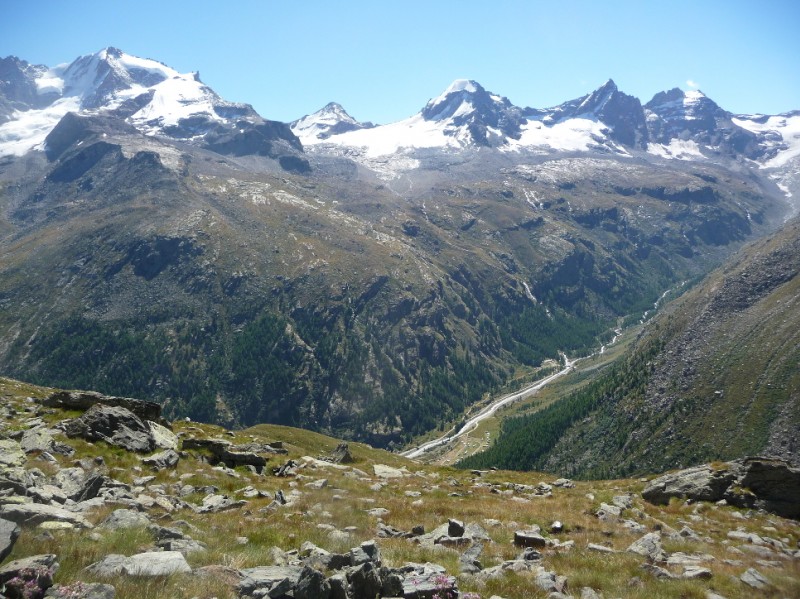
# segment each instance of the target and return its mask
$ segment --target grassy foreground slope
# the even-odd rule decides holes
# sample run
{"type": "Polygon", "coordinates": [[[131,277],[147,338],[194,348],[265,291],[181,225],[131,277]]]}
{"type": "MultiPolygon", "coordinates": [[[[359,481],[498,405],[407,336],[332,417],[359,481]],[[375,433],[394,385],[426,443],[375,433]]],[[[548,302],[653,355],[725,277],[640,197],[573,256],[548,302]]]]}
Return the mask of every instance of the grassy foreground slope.
{"type": "MultiPolygon", "coordinates": [[[[567,578],[567,593],[577,597],[586,586],[605,596],[631,598],[704,597],[711,590],[728,598],[800,595],[798,560],[778,551],[771,553],[773,564],[763,565],[765,555],[739,551],[726,533],[735,529],[782,539],[788,547],[796,547],[800,534],[798,522],[734,508],[676,501],[667,506],[652,506],[641,499],[642,480],[578,481],[573,487],[543,486],[556,478],[552,475],[497,471],[477,474],[459,470],[421,465],[360,443],[349,445],[355,462],[334,466],[313,458],[330,453],[339,441],[316,433],[274,425],[262,425],[232,433],[215,426],[183,421],[174,423],[174,432],[181,438],[224,438],[237,443],[282,441],[289,454],[271,457],[269,468],[293,459],[300,465],[294,477],[278,478],[268,469],[261,476],[241,467],[233,470],[211,466],[198,451],[183,452],[176,466],[153,472],[141,462],[142,457],[99,442],[93,444],[56,434],[56,439],[77,450],[71,458],[56,454],[56,462],[41,460],[38,451],[28,454],[25,469],[37,468],[47,477],[84,459],[103,460],[106,475],[140,492],[140,512],[163,527],[181,527],[207,547],[186,557],[193,572],[150,578],[115,575],[103,578],[84,569],[109,554],[131,555],[153,550],[153,537],[146,525],[115,531],[98,526],[118,505],[107,503],[85,513],[94,530],[44,529],[25,525],[8,561],[43,553],[56,553],[59,564],[54,583],[76,589],[77,581],[111,583],[119,598],[235,598],[234,585],[240,569],[279,563],[308,541],[330,552],[344,552],[376,537],[385,564],[396,568],[407,562],[436,562],[457,578],[460,596],[545,597],[549,594],[537,587],[533,573],[508,571],[484,581],[480,575],[459,574],[459,559],[466,547],[446,547],[404,538],[377,538],[381,524],[407,531],[422,525],[428,533],[452,518],[483,527],[488,537],[479,560],[485,569],[519,557],[521,550],[511,542],[516,530],[540,526],[551,545],[542,549],[541,567],[567,578]],[[647,531],[662,530],[664,548],[670,555],[697,554],[712,577],[692,580],[663,580],[641,566],[646,559],[625,549],[647,531]],[[244,503],[232,510],[199,515],[192,509],[168,510],[146,498],[158,498],[174,486],[191,485],[197,490],[183,498],[189,505],[201,504],[208,486],[244,503]],[[619,499],[632,503],[619,518],[601,519],[594,515],[602,505],[619,499]],[[769,588],[756,591],[740,581],[739,576],[753,566],[768,579],[769,588]],[[278,489],[291,499],[289,504],[271,509],[267,507],[278,489]],[[402,472],[398,477],[380,477],[375,466],[383,464],[402,472]],[[675,533],[688,524],[697,536],[689,538],[675,533]],[[548,532],[554,519],[563,522],[563,532],[548,532]]],[[[38,417],[51,426],[77,413],[43,408],[36,402],[51,390],[0,378],[0,394],[6,415],[2,425],[2,437],[14,437],[38,417]]]]}

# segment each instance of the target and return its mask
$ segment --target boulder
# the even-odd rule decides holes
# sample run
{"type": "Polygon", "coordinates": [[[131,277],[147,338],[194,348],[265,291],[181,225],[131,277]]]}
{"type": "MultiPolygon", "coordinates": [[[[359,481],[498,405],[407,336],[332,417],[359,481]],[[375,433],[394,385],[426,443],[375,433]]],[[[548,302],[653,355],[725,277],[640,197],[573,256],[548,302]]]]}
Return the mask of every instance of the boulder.
{"type": "Polygon", "coordinates": [[[303,566],[261,566],[241,570],[242,579],[237,586],[237,590],[240,596],[252,596],[257,591],[262,592],[260,596],[278,597],[295,588],[303,570],[303,566]]]}
{"type": "Polygon", "coordinates": [[[238,508],[247,504],[247,501],[241,500],[238,501],[226,495],[212,494],[206,496],[203,500],[202,504],[197,510],[198,513],[214,513],[238,508]]]}
{"type": "Polygon", "coordinates": [[[661,545],[661,537],[659,533],[653,532],[645,535],[630,545],[626,551],[641,555],[653,562],[662,562],[668,558],[661,545]]]}
{"type": "Polygon", "coordinates": [[[166,427],[151,420],[150,419],[147,423],[154,440],[156,448],[167,450],[177,450],[179,445],[179,439],[173,432],[166,427]]]}
{"type": "Polygon", "coordinates": [[[23,466],[26,461],[26,456],[19,442],[9,439],[0,439],[0,467],[4,466],[13,468],[23,466]]]}
{"type": "Polygon", "coordinates": [[[759,572],[753,568],[749,568],[740,576],[740,580],[749,587],[760,590],[768,589],[772,584],[759,572]]]}
{"type": "Polygon", "coordinates": [[[459,561],[460,573],[473,574],[478,572],[483,569],[482,563],[478,560],[483,550],[483,545],[480,543],[475,543],[461,555],[459,561]]]}
{"type": "Polygon", "coordinates": [[[322,572],[307,566],[302,570],[294,591],[294,599],[329,599],[331,594],[331,586],[322,572]]]}
{"type": "Polygon", "coordinates": [[[54,440],[49,430],[43,426],[39,426],[26,430],[23,434],[20,440],[20,446],[25,453],[52,451],[54,440]]]}
{"type": "Polygon", "coordinates": [[[404,576],[403,585],[403,596],[408,599],[432,599],[436,597],[458,597],[456,578],[448,575],[444,568],[435,564],[417,564],[409,563],[403,569],[404,576]]]}
{"type": "Polygon", "coordinates": [[[16,523],[8,520],[0,519],[0,562],[2,562],[10,553],[20,533],[20,529],[16,523]]]}
{"type": "Polygon", "coordinates": [[[152,468],[157,471],[175,467],[179,460],[179,455],[174,449],[168,449],[143,459],[142,458],[142,463],[147,466],[152,468]]]}
{"type": "Polygon", "coordinates": [[[67,522],[79,527],[86,528],[92,528],[92,524],[87,520],[81,514],[69,511],[62,508],[45,504],[31,503],[26,503],[22,504],[7,504],[0,506],[0,518],[14,522],[18,524],[31,525],[37,525],[47,521],[67,522]]]}
{"type": "Polygon", "coordinates": [[[546,546],[546,539],[541,535],[540,535],[538,530],[519,530],[514,533],[514,545],[521,547],[527,547],[542,548],[546,546]]]}
{"type": "Polygon", "coordinates": [[[373,465],[373,469],[375,476],[386,479],[391,478],[401,478],[409,474],[403,470],[391,467],[386,465],[380,464],[373,465]]]}
{"type": "Polygon", "coordinates": [[[348,572],[347,576],[350,587],[350,596],[354,599],[372,599],[381,595],[382,583],[378,566],[371,562],[366,562],[359,565],[348,572]]]}
{"type": "Polygon", "coordinates": [[[44,593],[53,583],[53,576],[59,566],[56,555],[52,554],[44,554],[24,558],[7,563],[0,567],[0,589],[4,590],[6,597],[13,598],[42,597],[44,593]]]}
{"type": "Polygon", "coordinates": [[[103,404],[95,404],[79,417],[65,423],[65,431],[68,437],[78,437],[93,441],[101,440],[129,451],[141,453],[150,453],[155,447],[155,441],[149,427],[137,416],[129,410],[123,407],[108,406],[103,404]]]}
{"type": "Polygon", "coordinates": [[[120,508],[111,513],[103,522],[98,525],[99,528],[111,530],[115,530],[140,527],[147,527],[151,525],[149,518],[143,513],[128,509],[120,508]]]}
{"type": "Polygon", "coordinates": [[[177,573],[185,573],[192,572],[182,553],[175,551],[157,551],[155,552],[147,552],[126,557],[122,555],[114,554],[106,556],[103,560],[91,565],[86,569],[98,576],[112,576],[122,574],[132,576],[142,576],[146,577],[165,576],[177,573]]]}
{"type": "Polygon", "coordinates": [[[182,450],[202,450],[210,452],[211,456],[210,463],[214,465],[221,463],[232,469],[238,466],[254,466],[258,472],[262,472],[263,468],[267,463],[267,459],[254,451],[250,451],[251,447],[247,446],[237,447],[228,441],[220,439],[202,439],[188,438],[183,440],[182,445],[182,450]]]}
{"type": "Polygon", "coordinates": [[[328,461],[339,464],[352,463],[354,459],[349,450],[349,445],[343,442],[339,444],[333,452],[325,459],[328,461]]]}
{"type": "Polygon", "coordinates": [[[726,490],[735,479],[737,473],[727,468],[714,468],[709,465],[703,465],[667,474],[650,481],[642,493],[643,498],[651,503],[658,504],[667,504],[672,497],[685,497],[693,500],[716,501],[722,498],[726,490]]]}

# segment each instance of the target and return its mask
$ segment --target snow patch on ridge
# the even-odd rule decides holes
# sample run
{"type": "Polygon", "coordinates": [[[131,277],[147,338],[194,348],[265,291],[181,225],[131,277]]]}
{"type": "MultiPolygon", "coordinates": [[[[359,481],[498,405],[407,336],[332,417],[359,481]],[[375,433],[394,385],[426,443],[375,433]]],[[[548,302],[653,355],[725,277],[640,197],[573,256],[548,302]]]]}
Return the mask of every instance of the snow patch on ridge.
{"type": "Polygon", "coordinates": [[[693,140],[683,140],[674,138],[667,144],[649,143],[647,149],[648,153],[662,158],[684,160],[693,160],[699,158],[705,158],[698,144],[693,140]]]}

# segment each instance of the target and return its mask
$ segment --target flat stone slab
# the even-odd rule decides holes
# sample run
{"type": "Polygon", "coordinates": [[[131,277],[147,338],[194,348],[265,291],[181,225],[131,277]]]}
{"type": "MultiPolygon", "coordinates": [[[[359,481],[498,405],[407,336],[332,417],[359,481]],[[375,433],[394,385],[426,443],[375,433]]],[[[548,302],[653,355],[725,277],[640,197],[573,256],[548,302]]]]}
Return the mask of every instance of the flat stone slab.
{"type": "Polygon", "coordinates": [[[127,557],[119,554],[111,554],[86,569],[98,576],[113,576],[123,574],[131,576],[143,576],[147,577],[164,576],[179,573],[190,573],[191,569],[182,553],[175,551],[157,551],[138,554],[127,557]]]}
{"type": "Polygon", "coordinates": [[[394,468],[386,465],[380,464],[375,464],[373,468],[375,476],[386,479],[387,478],[401,478],[409,474],[400,469],[394,468]]]}
{"type": "Polygon", "coordinates": [[[7,504],[0,507],[0,518],[8,520],[19,524],[36,525],[49,521],[68,522],[80,527],[87,528],[93,528],[92,524],[80,514],[69,511],[65,509],[45,504],[29,503],[24,504],[7,504]]]}

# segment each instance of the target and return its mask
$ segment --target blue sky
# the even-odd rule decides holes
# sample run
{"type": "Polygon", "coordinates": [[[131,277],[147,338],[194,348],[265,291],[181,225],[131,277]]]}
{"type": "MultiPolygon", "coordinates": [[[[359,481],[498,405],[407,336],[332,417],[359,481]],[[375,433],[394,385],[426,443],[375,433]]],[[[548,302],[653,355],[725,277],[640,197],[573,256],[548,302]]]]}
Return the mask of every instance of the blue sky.
{"type": "Polygon", "coordinates": [[[338,101],[357,119],[385,123],[411,116],[457,78],[471,78],[520,106],[547,107],[586,94],[612,77],[620,89],[647,102],[658,90],[698,87],[728,111],[745,113],[760,112],[773,114],[800,108],[800,0],[745,1],[741,0],[584,1],[440,0],[372,0],[190,1],[153,0],[122,1],[4,0],[0,4],[0,57],[15,55],[30,62],[53,66],[112,45],[137,56],[156,59],[182,72],[200,71],[201,79],[228,100],[251,103],[264,118],[289,121],[314,111],[330,101],[338,101]]]}

